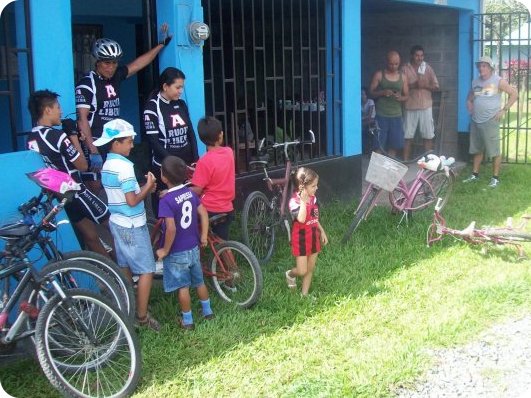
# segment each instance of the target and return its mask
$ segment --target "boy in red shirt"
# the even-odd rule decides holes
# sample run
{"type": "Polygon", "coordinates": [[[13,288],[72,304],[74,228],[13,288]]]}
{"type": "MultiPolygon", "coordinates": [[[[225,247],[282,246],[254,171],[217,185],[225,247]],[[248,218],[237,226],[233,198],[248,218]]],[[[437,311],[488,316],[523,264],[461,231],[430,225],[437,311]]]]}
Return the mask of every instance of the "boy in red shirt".
{"type": "Polygon", "coordinates": [[[207,147],[207,152],[198,160],[192,180],[193,187],[190,189],[201,197],[202,204],[206,209],[210,217],[222,213],[228,214],[224,220],[212,226],[212,231],[224,240],[228,240],[229,230],[230,225],[234,217],[234,209],[232,201],[235,199],[235,170],[234,155],[233,151],[230,147],[222,146],[224,133],[220,121],[213,117],[208,117],[200,120],[198,124],[198,133],[201,140],[207,147]]]}

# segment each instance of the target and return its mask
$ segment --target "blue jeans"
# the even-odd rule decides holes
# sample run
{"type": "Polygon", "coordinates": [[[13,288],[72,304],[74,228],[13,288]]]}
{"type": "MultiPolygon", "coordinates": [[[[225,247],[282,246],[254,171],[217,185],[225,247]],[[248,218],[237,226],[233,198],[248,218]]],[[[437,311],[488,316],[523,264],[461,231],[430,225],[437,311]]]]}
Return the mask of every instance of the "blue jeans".
{"type": "Polygon", "coordinates": [[[110,221],[109,226],[114,239],[117,260],[119,267],[128,267],[134,275],[146,274],[155,272],[155,263],[153,251],[150,240],[148,229],[146,225],[139,227],[133,227],[129,228],[120,226],[110,221]]]}
{"type": "Polygon", "coordinates": [[[163,259],[163,284],[165,292],[172,292],[184,287],[191,287],[196,288],[204,284],[203,275],[200,260],[200,252],[199,247],[196,246],[195,248],[178,252],[171,253],[163,259]]]}

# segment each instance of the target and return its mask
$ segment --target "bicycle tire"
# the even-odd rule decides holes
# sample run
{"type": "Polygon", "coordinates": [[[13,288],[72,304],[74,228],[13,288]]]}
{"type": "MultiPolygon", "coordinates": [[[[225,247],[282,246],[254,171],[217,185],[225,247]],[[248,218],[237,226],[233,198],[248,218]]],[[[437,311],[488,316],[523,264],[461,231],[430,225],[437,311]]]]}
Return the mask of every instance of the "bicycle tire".
{"type": "Polygon", "coordinates": [[[126,304],[128,318],[133,319],[136,312],[136,296],[133,287],[132,281],[127,278],[125,273],[121,269],[113,260],[101,254],[85,250],[81,250],[61,253],[62,260],[78,260],[89,263],[98,267],[104,272],[112,276],[116,284],[120,287],[126,304]]]}
{"type": "Polygon", "coordinates": [[[372,207],[373,203],[381,190],[372,186],[368,189],[371,189],[371,191],[362,203],[358,206],[354,219],[346,232],[343,237],[342,242],[344,244],[348,241],[354,232],[359,226],[362,220],[365,219],[369,211],[372,207]]]}
{"type": "Polygon", "coordinates": [[[429,182],[432,187],[435,196],[434,201],[435,202],[440,198],[442,199],[440,205],[440,211],[442,210],[448,201],[451,194],[453,190],[453,186],[455,181],[455,176],[454,172],[450,169],[447,175],[445,171],[440,171],[433,173],[427,177],[427,181],[429,182]]]}
{"type": "Polygon", "coordinates": [[[211,268],[212,274],[211,278],[214,288],[222,299],[227,302],[233,303],[242,308],[250,308],[258,301],[262,293],[263,287],[263,277],[260,265],[253,252],[246,246],[240,242],[232,241],[224,241],[216,246],[214,256],[211,261],[211,268]],[[218,260],[222,260],[224,264],[219,265],[218,260]]]}
{"type": "Polygon", "coordinates": [[[122,313],[103,297],[83,289],[74,289],[67,292],[68,301],[56,295],[45,304],[38,317],[35,331],[36,349],[41,368],[52,385],[65,396],[78,397],[122,397],[131,395],[137,387],[141,374],[141,358],[139,342],[132,325],[122,313]],[[52,333],[58,333],[63,325],[69,333],[66,337],[71,338],[71,346],[76,353],[67,359],[56,359],[62,354],[54,350],[52,333]],[[76,371],[60,366],[61,362],[69,362],[76,371]],[[84,331],[93,332],[88,337],[84,331]],[[118,378],[111,383],[113,377],[118,378]]]}
{"type": "Polygon", "coordinates": [[[242,212],[242,240],[245,245],[253,251],[260,265],[264,265],[269,262],[274,252],[275,240],[275,221],[273,211],[270,202],[265,194],[259,191],[254,191],[246,199],[242,212]]]}

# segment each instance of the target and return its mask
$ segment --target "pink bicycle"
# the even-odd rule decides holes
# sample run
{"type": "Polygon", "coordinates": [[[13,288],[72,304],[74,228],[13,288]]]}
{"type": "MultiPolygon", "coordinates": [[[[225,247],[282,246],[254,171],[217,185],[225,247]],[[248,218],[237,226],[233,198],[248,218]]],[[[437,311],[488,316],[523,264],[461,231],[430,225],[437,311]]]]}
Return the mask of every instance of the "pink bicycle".
{"type": "Polygon", "coordinates": [[[445,205],[451,193],[455,176],[450,166],[453,162],[452,158],[448,159],[430,154],[406,163],[416,162],[419,166],[415,179],[409,183],[405,182],[403,178],[408,168],[405,164],[395,159],[373,152],[371,158],[366,176],[366,180],[370,183],[363,194],[355,213],[354,218],[343,237],[342,242],[346,243],[350,238],[352,234],[367,217],[375,206],[378,198],[384,190],[389,192],[389,199],[393,212],[403,215],[401,221],[411,216],[412,212],[424,209],[431,205],[440,197],[441,201],[441,207],[445,205]]]}
{"type": "Polygon", "coordinates": [[[434,243],[440,241],[446,235],[448,235],[471,244],[511,245],[517,250],[519,259],[526,258],[522,244],[526,242],[531,242],[531,233],[525,230],[527,224],[531,218],[531,215],[524,215],[519,225],[514,228],[512,218],[508,218],[507,222],[505,227],[492,227],[486,226],[482,228],[476,228],[476,221],[471,222],[467,227],[462,230],[453,229],[446,226],[446,222],[440,212],[441,210],[442,199],[439,198],[435,207],[433,221],[428,230],[427,235],[427,245],[430,246],[434,243]]]}

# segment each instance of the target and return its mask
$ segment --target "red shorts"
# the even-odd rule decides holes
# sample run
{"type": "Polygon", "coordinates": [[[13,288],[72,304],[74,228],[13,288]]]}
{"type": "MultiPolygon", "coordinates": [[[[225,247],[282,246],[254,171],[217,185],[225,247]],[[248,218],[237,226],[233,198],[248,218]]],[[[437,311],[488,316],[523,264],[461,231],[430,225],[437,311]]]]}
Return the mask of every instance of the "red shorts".
{"type": "Polygon", "coordinates": [[[300,256],[308,256],[312,254],[320,252],[321,248],[321,240],[320,231],[317,223],[312,225],[306,225],[296,222],[294,222],[292,231],[291,239],[292,254],[297,257],[300,256]]]}

